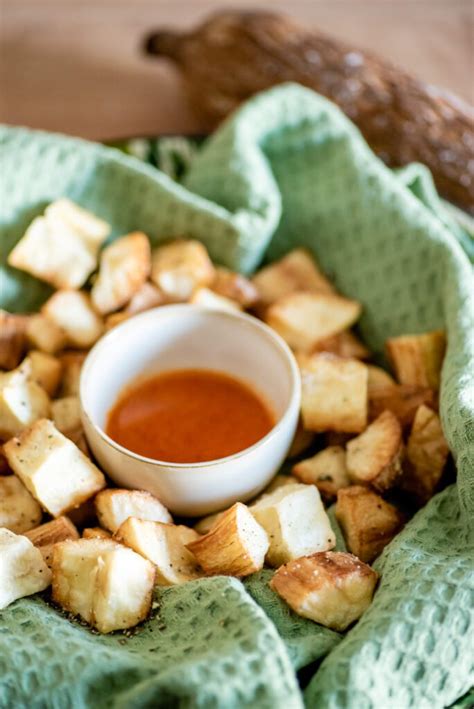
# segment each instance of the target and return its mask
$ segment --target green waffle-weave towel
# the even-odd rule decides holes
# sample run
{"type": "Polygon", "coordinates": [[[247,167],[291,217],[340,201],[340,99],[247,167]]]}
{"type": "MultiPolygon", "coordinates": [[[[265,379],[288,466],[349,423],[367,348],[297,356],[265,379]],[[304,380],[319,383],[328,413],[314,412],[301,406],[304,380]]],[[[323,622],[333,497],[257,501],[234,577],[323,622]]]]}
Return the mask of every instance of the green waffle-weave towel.
{"type": "MultiPolygon", "coordinates": [[[[220,577],[157,591],[158,613],[128,639],[120,635],[102,637],[62,617],[43,597],[22,599],[0,613],[0,709],[174,707],[283,709],[306,706],[324,709],[417,709],[448,706],[474,685],[474,284],[467,252],[473,251],[468,235],[439,210],[425,170],[415,167],[396,176],[375,158],[353,125],[328,101],[299,86],[286,85],[257,96],[232,116],[198,153],[181,185],[127,155],[74,139],[6,127],[0,130],[0,264],[31,220],[52,200],[64,194],[113,223],[113,237],[140,228],[155,242],[181,234],[203,240],[215,260],[250,273],[262,259],[274,259],[296,245],[308,246],[342,292],[363,302],[362,334],[377,353],[388,336],[445,327],[448,334],[448,348],[442,375],[441,414],[445,432],[456,459],[458,482],[434,498],[407,526],[375,563],[383,576],[373,604],[360,622],[343,637],[294,615],[267,589],[268,571],[242,582],[220,577]],[[325,657],[302,695],[294,672],[325,657]]],[[[38,306],[50,292],[44,284],[0,265],[0,307],[19,312],[38,306]]]]}

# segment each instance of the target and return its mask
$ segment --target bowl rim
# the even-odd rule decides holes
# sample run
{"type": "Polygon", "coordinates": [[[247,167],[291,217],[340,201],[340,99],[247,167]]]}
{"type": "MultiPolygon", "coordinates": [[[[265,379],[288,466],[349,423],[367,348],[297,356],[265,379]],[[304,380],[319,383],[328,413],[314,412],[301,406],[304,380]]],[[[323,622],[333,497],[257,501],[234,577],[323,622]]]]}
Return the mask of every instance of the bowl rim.
{"type": "Polygon", "coordinates": [[[293,353],[281,336],[274,330],[257,318],[247,313],[237,311],[233,312],[190,303],[178,303],[159,306],[138,314],[114,327],[111,331],[102,336],[87,354],[81,371],[79,387],[79,396],[81,413],[104,442],[122,454],[139,462],[161,468],[181,470],[207,468],[229,463],[251,453],[278,435],[292,415],[295,406],[299,410],[301,399],[301,379],[297,362],[293,353]],[[145,321],[165,311],[169,313],[171,309],[179,311],[212,313],[235,321],[246,327],[255,329],[282,352],[291,379],[291,389],[288,402],[281,416],[268,433],[249,447],[228,456],[211,460],[192,463],[178,463],[149,458],[134,452],[114,441],[92,417],[84,403],[86,380],[102,347],[109,345],[123,330],[137,325],[139,320],[145,321]]]}

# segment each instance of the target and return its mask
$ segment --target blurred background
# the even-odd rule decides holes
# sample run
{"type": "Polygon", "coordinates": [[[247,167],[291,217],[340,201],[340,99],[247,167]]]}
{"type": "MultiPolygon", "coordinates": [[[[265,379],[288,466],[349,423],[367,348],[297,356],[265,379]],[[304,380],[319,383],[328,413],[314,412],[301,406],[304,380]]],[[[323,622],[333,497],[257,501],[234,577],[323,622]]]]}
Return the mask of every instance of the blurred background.
{"type": "Polygon", "coordinates": [[[111,139],[124,135],[200,132],[203,122],[189,107],[177,70],[166,60],[158,61],[145,57],[141,48],[143,37],[156,27],[191,28],[216,9],[255,7],[288,13],[306,26],[314,26],[327,33],[362,48],[373,50],[427,82],[446,88],[472,103],[474,90],[472,70],[474,66],[473,5],[470,0],[295,0],[291,3],[267,0],[256,3],[200,0],[3,0],[1,22],[0,121],[57,131],[95,139],[111,139]]]}

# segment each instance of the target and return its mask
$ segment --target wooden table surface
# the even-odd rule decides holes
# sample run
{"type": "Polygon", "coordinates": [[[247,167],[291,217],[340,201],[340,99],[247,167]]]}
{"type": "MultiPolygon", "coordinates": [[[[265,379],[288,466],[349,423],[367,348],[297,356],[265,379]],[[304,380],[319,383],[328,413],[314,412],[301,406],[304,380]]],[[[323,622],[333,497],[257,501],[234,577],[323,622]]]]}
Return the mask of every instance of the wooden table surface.
{"type": "Polygon", "coordinates": [[[1,16],[0,121],[59,131],[96,139],[151,133],[200,131],[200,122],[187,105],[178,74],[167,62],[148,59],[140,52],[141,39],[151,29],[164,26],[189,28],[218,7],[257,7],[289,12],[308,25],[313,25],[356,45],[374,50],[427,81],[446,87],[473,103],[473,5],[471,0],[295,0],[291,3],[274,0],[247,2],[240,0],[85,0],[3,0],[1,16]]]}

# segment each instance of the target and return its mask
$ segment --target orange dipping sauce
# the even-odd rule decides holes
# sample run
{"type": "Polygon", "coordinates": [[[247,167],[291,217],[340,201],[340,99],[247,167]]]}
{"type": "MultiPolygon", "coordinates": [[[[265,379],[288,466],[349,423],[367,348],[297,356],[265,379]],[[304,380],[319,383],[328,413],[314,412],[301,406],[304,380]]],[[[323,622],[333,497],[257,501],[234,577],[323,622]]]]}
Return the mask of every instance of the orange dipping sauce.
{"type": "Polygon", "coordinates": [[[186,369],[166,372],[138,382],[125,390],[109,413],[106,428],[107,434],[115,441],[132,452],[157,460],[178,463],[194,463],[214,460],[234,454],[251,446],[266,435],[274,426],[275,418],[267,405],[248,385],[239,380],[221,372],[195,369],[186,369]]]}

